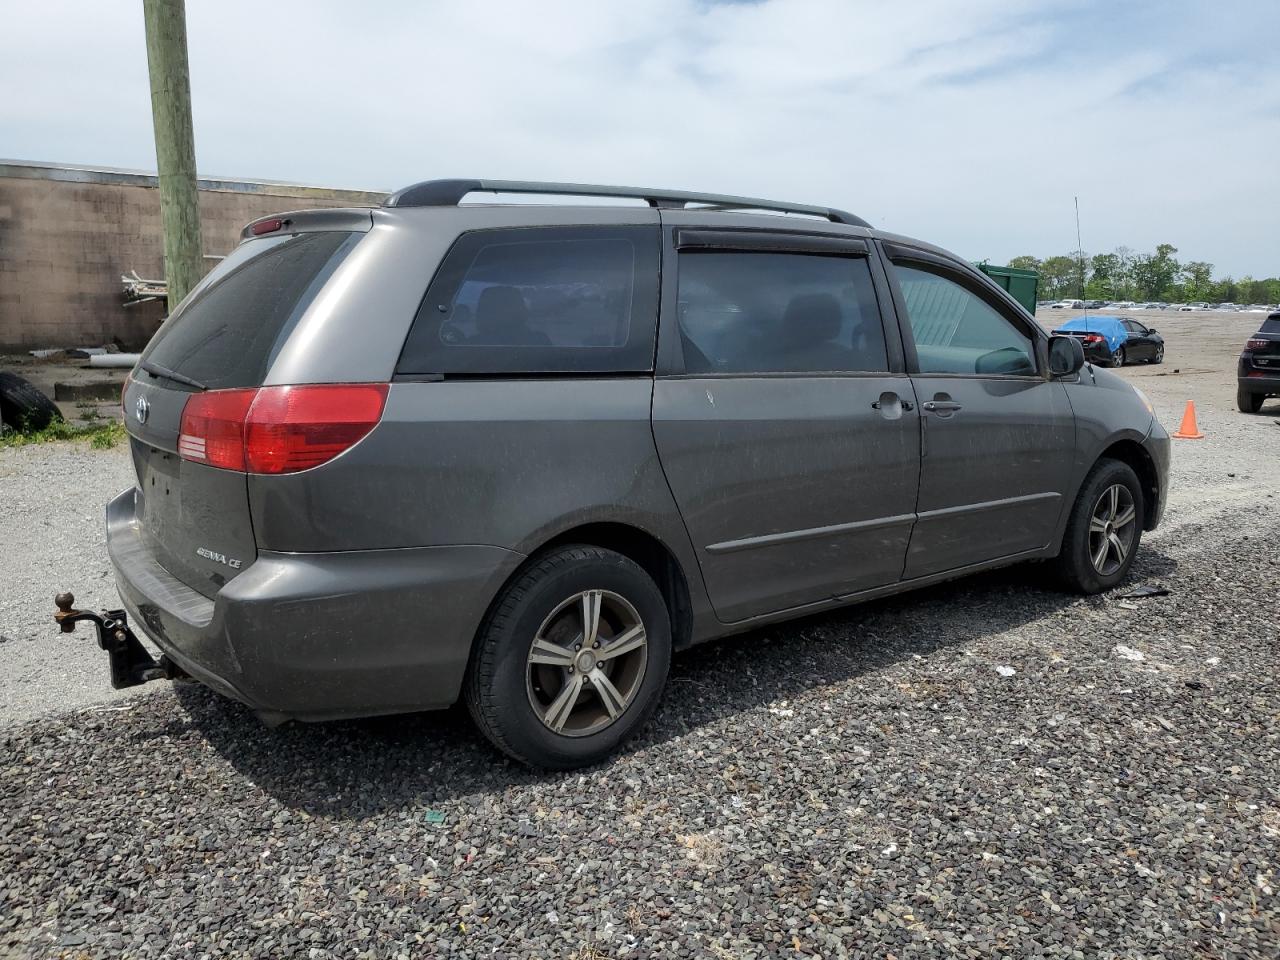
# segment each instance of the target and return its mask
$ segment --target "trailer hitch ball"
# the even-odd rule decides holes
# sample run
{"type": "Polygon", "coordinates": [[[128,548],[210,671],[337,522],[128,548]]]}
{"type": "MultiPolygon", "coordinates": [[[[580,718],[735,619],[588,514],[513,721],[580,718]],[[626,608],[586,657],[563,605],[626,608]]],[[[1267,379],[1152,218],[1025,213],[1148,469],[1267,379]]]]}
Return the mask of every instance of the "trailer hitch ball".
{"type": "Polygon", "coordinates": [[[54,601],[59,613],[54,615],[58,621],[61,632],[66,633],[72,633],[75,629],[75,622],[66,619],[76,612],[73,608],[75,600],[74,594],[68,591],[57,594],[54,601]]]}
{"type": "Polygon", "coordinates": [[[126,610],[106,610],[102,614],[74,609],[75,597],[70,591],[56,594],[55,601],[57,612],[53,615],[62,633],[74,633],[77,622],[88,621],[95,626],[99,646],[108,654],[112,687],[120,688],[134,686],[153,680],[186,676],[184,672],[166,656],[162,655],[159,660],[154,659],[129,628],[126,610]]]}

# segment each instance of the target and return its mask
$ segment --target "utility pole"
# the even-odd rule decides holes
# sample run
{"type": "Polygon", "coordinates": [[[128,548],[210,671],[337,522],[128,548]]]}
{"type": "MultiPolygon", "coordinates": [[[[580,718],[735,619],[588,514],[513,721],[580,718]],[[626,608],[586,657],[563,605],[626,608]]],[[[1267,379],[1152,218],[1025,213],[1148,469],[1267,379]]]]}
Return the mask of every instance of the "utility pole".
{"type": "Polygon", "coordinates": [[[167,283],[169,310],[173,310],[203,276],[203,250],[191,110],[184,0],[143,0],[146,40],[164,241],[165,278],[167,283]]]}

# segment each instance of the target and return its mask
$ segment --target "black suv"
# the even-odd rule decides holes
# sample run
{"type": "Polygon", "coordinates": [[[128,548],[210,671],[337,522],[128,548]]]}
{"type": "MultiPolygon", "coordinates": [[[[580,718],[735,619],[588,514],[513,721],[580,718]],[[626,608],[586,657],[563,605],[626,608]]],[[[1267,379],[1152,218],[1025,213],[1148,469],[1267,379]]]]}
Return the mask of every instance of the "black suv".
{"type": "Polygon", "coordinates": [[[1268,396],[1280,396],[1280,310],[1269,315],[1263,322],[1259,331],[1246,341],[1239,359],[1237,402],[1240,412],[1257,413],[1268,396]]]}

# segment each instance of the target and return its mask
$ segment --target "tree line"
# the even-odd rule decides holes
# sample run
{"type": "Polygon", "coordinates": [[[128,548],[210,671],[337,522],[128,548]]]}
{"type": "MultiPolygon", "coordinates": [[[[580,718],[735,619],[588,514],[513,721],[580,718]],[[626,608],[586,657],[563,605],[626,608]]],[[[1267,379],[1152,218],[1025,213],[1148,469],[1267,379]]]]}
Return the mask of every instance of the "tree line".
{"type": "Polygon", "coordinates": [[[1213,278],[1214,265],[1203,261],[1180,262],[1176,257],[1177,248],[1168,243],[1158,245],[1153,253],[1138,253],[1127,247],[1117,247],[1114,252],[1090,255],[1082,251],[1041,259],[1031,256],[1017,256],[1009,262],[1012,267],[1033,270],[1039,274],[1039,296],[1043,299],[1079,298],[1117,301],[1122,300],[1175,302],[1250,303],[1274,304],[1280,301],[1280,278],[1256,279],[1250,276],[1213,278]]]}

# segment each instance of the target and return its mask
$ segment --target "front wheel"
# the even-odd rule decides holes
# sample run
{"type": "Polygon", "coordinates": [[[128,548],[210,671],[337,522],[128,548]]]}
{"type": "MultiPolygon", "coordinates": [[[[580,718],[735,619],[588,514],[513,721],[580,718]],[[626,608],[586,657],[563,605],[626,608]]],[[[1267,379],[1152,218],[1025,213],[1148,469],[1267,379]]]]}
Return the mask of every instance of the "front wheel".
{"type": "Polygon", "coordinates": [[[1263,404],[1265,398],[1263,394],[1247,392],[1243,387],[1238,387],[1237,394],[1237,406],[1240,411],[1246,413],[1255,413],[1259,412],[1263,404]]]}
{"type": "Polygon", "coordinates": [[[1121,461],[1104,458],[1095,465],[1084,482],[1070,515],[1057,562],[1059,575],[1067,587],[1081,593],[1094,594],[1111,588],[1124,579],[1133,563],[1141,538],[1145,507],[1141,484],[1131,467],[1121,461]]]}
{"type": "Polygon", "coordinates": [[[467,706],[480,729],[498,748],[527,765],[549,769],[569,769],[598,762],[614,751],[649,719],[656,707],[666,680],[671,656],[671,632],[668,612],[660,590],[642,568],[619,553],[581,544],[557,549],[535,560],[500,594],[480,631],[465,685],[467,706]]]}
{"type": "Polygon", "coordinates": [[[1151,364],[1162,364],[1164,357],[1164,347],[1163,344],[1157,346],[1156,351],[1151,360],[1151,364]]]}

